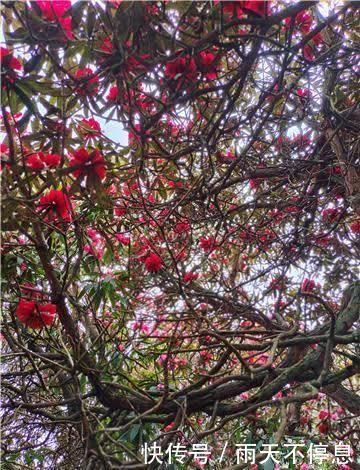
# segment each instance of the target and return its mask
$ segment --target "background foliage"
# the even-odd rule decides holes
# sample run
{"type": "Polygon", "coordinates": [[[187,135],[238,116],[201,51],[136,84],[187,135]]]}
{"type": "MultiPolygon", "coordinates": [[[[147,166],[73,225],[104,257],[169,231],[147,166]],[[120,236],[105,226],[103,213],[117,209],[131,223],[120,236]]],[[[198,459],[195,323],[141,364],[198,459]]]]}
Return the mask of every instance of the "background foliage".
{"type": "MultiPolygon", "coordinates": [[[[170,443],[208,443],[213,449],[211,469],[233,465],[234,455],[230,449],[221,465],[215,460],[226,440],[232,443],[282,442],[288,438],[309,443],[340,442],[352,445],[355,460],[360,404],[356,374],[359,370],[359,295],[358,270],[360,222],[359,117],[356,75],[356,7],[351,3],[232,1],[177,2],[3,1],[1,11],[6,44],[1,49],[2,104],[2,204],[3,243],[2,416],[4,468],[145,468],[141,445],[156,441],[165,449],[170,443]]],[[[201,462],[190,461],[176,468],[202,468],[201,462]]]]}

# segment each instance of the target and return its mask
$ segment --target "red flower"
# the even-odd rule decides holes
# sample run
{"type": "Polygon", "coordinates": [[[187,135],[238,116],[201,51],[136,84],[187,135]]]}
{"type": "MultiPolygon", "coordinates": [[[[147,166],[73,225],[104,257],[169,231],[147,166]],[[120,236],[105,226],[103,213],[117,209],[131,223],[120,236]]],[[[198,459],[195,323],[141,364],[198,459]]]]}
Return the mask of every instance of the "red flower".
{"type": "Polygon", "coordinates": [[[173,80],[177,80],[181,79],[190,80],[196,77],[196,65],[194,59],[187,55],[188,56],[183,56],[175,58],[174,60],[170,61],[166,64],[165,71],[165,75],[169,78],[173,80]]]}
{"type": "Polygon", "coordinates": [[[329,430],[329,424],[326,422],[322,422],[317,426],[318,428],[320,433],[324,434],[328,434],[329,430]]]}
{"type": "Polygon", "coordinates": [[[286,278],[282,277],[283,276],[280,276],[273,278],[270,283],[269,288],[272,290],[279,290],[279,291],[285,288],[286,286],[286,278]]]}
{"type": "Polygon", "coordinates": [[[253,178],[249,180],[250,187],[252,190],[256,190],[261,186],[262,180],[261,178],[253,178]]]}
{"type": "Polygon", "coordinates": [[[209,253],[215,249],[216,245],[215,237],[201,237],[200,240],[200,246],[202,250],[209,253]]]}
{"type": "Polygon", "coordinates": [[[360,232],[360,219],[358,219],[350,224],[350,228],[351,232],[356,233],[354,234],[359,234],[360,232]]]}
{"type": "Polygon", "coordinates": [[[114,45],[111,40],[110,38],[105,38],[102,43],[100,47],[100,50],[105,53],[108,54],[112,54],[114,51],[115,50],[114,45]]]}
{"type": "Polygon", "coordinates": [[[46,168],[55,168],[59,165],[61,160],[61,156],[57,154],[45,154],[40,151],[40,152],[29,155],[26,160],[26,166],[34,170],[42,170],[46,168]]]}
{"type": "Polygon", "coordinates": [[[212,52],[208,51],[201,51],[198,56],[198,62],[200,71],[205,74],[205,77],[210,80],[212,80],[216,79],[217,75],[217,70],[216,57],[212,52]]]}
{"type": "Polygon", "coordinates": [[[174,228],[174,232],[178,234],[186,233],[190,232],[191,228],[191,227],[188,221],[181,221],[177,222],[174,228]]]}
{"type": "Polygon", "coordinates": [[[16,58],[15,58],[10,50],[6,48],[2,47],[0,47],[0,61],[1,67],[4,67],[13,71],[16,70],[20,70],[22,69],[22,65],[20,61],[16,58]]]}
{"type": "Polygon", "coordinates": [[[116,239],[123,245],[130,245],[130,238],[129,236],[124,234],[119,233],[115,235],[116,239]]]}
{"type": "Polygon", "coordinates": [[[122,207],[118,206],[115,206],[114,209],[114,215],[120,217],[126,214],[127,212],[127,208],[123,206],[122,207]]]}
{"type": "Polygon", "coordinates": [[[86,95],[91,96],[95,95],[98,91],[99,80],[98,76],[94,73],[92,69],[88,67],[82,69],[78,69],[75,75],[75,79],[79,79],[80,84],[76,87],[76,92],[81,95],[86,95]]]}
{"type": "Polygon", "coordinates": [[[311,40],[308,44],[304,46],[303,51],[303,55],[305,59],[311,62],[315,59],[315,53],[316,49],[315,46],[317,46],[323,43],[323,38],[321,34],[322,33],[317,33],[311,40]]]}
{"type": "Polygon", "coordinates": [[[74,36],[72,32],[72,21],[71,17],[64,18],[64,16],[71,7],[71,1],[65,0],[37,0],[36,3],[40,10],[43,18],[51,22],[58,22],[65,34],[68,39],[74,39],[74,36]]]}
{"type": "Polygon", "coordinates": [[[101,180],[105,178],[106,174],[106,168],[105,161],[99,150],[95,149],[94,151],[88,152],[85,148],[81,148],[74,152],[70,161],[71,166],[76,167],[73,172],[75,177],[77,178],[95,173],[99,178],[101,180]]]}
{"type": "Polygon", "coordinates": [[[163,264],[162,260],[158,255],[154,253],[150,253],[145,259],[144,263],[147,270],[147,271],[152,272],[157,272],[161,269],[163,264]]]}
{"type": "Polygon", "coordinates": [[[264,16],[268,14],[269,13],[270,1],[264,0],[253,0],[249,1],[244,1],[243,3],[243,7],[244,9],[256,14],[260,16],[264,16]]]}
{"type": "Polygon", "coordinates": [[[318,417],[320,420],[324,420],[328,419],[330,415],[328,414],[330,413],[324,410],[321,410],[318,415],[318,417]]]}
{"type": "Polygon", "coordinates": [[[71,7],[71,1],[67,0],[46,0],[42,1],[38,0],[35,2],[40,9],[42,13],[43,18],[47,19],[49,21],[54,21],[59,19],[64,16],[64,15],[71,7]]]}
{"type": "Polygon", "coordinates": [[[314,237],[314,243],[318,246],[325,247],[329,245],[333,240],[333,238],[329,236],[322,234],[318,234],[318,235],[314,237]]]}
{"type": "Polygon", "coordinates": [[[302,89],[300,88],[296,90],[296,94],[301,100],[305,100],[309,99],[309,96],[310,94],[308,89],[302,89]]]}
{"type": "Polygon", "coordinates": [[[184,283],[188,283],[194,280],[198,279],[199,275],[199,274],[193,272],[189,272],[184,274],[183,279],[184,283]]]}
{"type": "Polygon", "coordinates": [[[304,292],[313,292],[315,289],[315,282],[316,281],[305,278],[307,279],[304,279],[301,285],[301,291],[304,292]]]}
{"type": "Polygon", "coordinates": [[[118,102],[119,98],[119,91],[117,86],[112,86],[110,89],[108,94],[106,98],[109,101],[118,102]]]}
{"type": "MultiPolygon", "coordinates": [[[[312,16],[306,11],[301,11],[296,15],[295,20],[295,26],[304,34],[308,33],[310,31],[312,24],[312,16]]],[[[292,21],[292,17],[288,17],[287,19],[286,17],[285,23],[286,27],[289,27],[292,21]]]]}
{"type": "Polygon", "coordinates": [[[340,210],[337,208],[329,208],[322,211],[322,218],[325,223],[331,223],[335,222],[338,218],[340,214],[340,210]]]}
{"type": "Polygon", "coordinates": [[[238,1],[227,1],[221,2],[222,7],[224,13],[229,15],[233,17],[241,18],[243,15],[242,4],[245,2],[241,1],[237,0],[238,1]]]}
{"type": "Polygon", "coordinates": [[[260,0],[252,0],[248,1],[238,0],[236,1],[227,1],[221,2],[223,8],[223,12],[232,16],[233,17],[242,18],[244,10],[249,11],[258,15],[263,16],[269,12],[270,1],[260,0]]]}
{"type": "Polygon", "coordinates": [[[37,329],[41,329],[45,326],[50,326],[54,322],[56,311],[57,310],[56,305],[50,303],[46,304],[39,304],[34,301],[29,301],[21,298],[18,305],[16,310],[16,314],[19,320],[27,326],[31,328],[37,329]]]}
{"type": "Polygon", "coordinates": [[[39,203],[39,207],[40,211],[46,212],[46,220],[51,221],[55,221],[59,219],[59,218],[66,222],[71,222],[71,204],[69,199],[66,194],[59,190],[50,190],[49,192],[41,197],[39,203]]]}
{"type": "Polygon", "coordinates": [[[321,45],[324,41],[323,37],[320,31],[319,33],[317,33],[314,37],[313,35],[312,42],[316,45],[321,45]]]}
{"type": "Polygon", "coordinates": [[[1,143],[0,146],[0,156],[4,155],[7,156],[8,156],[9,152],[9,148],[5,143],[1,143]]]}
{"type": "Polygon", "coordinates": [[[93,118],[89,118],[91,119],[82,119],[79,124],[78,127],[79,132],[83,135],[85,139],[89,139],[93,137],[97,137],[100,136],[101,132],[101,128],[100,123],[93,118]]]}
{"type": "Polygon", "coordinates": [[[314,55],[312,46],[308,44],[303,48],[303,54],[304,58],[310,62],[311,62],[315,59],[315,55],[314,55]]]}

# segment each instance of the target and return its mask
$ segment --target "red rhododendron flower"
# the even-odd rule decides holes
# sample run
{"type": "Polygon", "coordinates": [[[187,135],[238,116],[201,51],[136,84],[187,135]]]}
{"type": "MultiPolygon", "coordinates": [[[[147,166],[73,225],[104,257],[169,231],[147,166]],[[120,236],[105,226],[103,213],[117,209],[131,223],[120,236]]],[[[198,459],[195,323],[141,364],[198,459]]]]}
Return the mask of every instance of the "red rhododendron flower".
{"type": "Polygon", "coordinates": [[[76,92],[81,95],[86,95],[91,96],[95,95],[98,91],[99,79],[98,75],[94,74],[93,69],[86,67],[82,69],[78,69],[74,77],[79,80],[79,84],[76,89],[76,92]]]}
{"type": "Polygon", "coordinates": [[[43,17],[49,21],[53,21],[57,20],[63,16],[71,7],[71,1],[67,0],[48,0],[40,1],[42,0],[37,0],[36,3],[40,9],[43,17]]]}
{"type": "Polygon", "coordinates": [[[329,424],[326,422],[321,422],[317,427],[320,433],[324,434],[328,434],[329,430],[329,424]]]}
{"type": "Polygon", "coordinates": [[[71,204],[69,199],[66,194],[62,191],[53,189],[46,194],[41,197],[39,203],[39,208],[42,213],[43,211],[46,218],[45,220],[52,221],[56,221],[60,219],[66,222],[71,222],[71,204]]]}
{"type": "Polygon", "coordinates": [[[0,60],[1,68],[6,68],[12,70],[10,71],[20,70],[22,69],[22,65],[20,61],[16,58],[15,58],[10,50],[6,48],[2,47],[0,47],[0,60]]]}
{"type": "Polygon", "coordinates": [[[178,234],[185,233],[189,232],[191,228],[189,222],[185,221],[179,221],[181,222],[177,222],[174,228],[174,232],[178,234]]]}
{"type": "Polygon", "coordinates": [[[216,244],[215,237],[200,237],[199,242],[200,240],[200,246],[203,251],[207,252],[211,252],[216,246],[216,244]]]}
{"type": "Polygon", "coordinates": [[[212,80],[216,79],[217,75],[217,70],[216,55],[209,51],[201,51],[198,56],[198,63],[200,71],[206,75],[204,76],[210,80],[212,80]]]}
{"type": "Polygon", "coordinates": [[[5,155],[7,156],[9,153],[9,148],[5,143],[1,143],[0,146],[0,156],[5,155]]]}
{"type": "Polygon", "coordinates": [[[335,222],[338,218],[340,214],[340,210],[337,208],[327,208],[329,209],[324,209],[322,212],[322,217],[323,221],[327,223],[331,223],[335,222]]]}
{"type": "Polygon", "coordinates": [[[351,232],[355,233],[356,234],[360,234],[360,219],[358,219],[350,224],[350,228],[351,232]]]}
{"type": "Polygon", "coordinates": [[[89,118],[91,119],[82,119],[79,123],[78,128],[79,132],[83,135],[85,139],[89,139],[95,137],[97,137],[101,135],[101,128],[100,123],[93,118],[89,118]]]}
{"type": "MultiPolygon", "coordinates": [[[[295,20],[295,27],[299,30],[304,34],[308,33],[310,31],[312,24],[312,18],[311,14],[306,11],[301,11],[296,15],[295,20]]],[[[292,21],[291,17],[287,18],[286,17],[285,24],[288,28],[289,27],[292,21]]]]}
{"type": "Polygon", "coordinates": [[[190,80],[196,77],[196,65],[194,59],[189,56],[180,56],[171,61],[166,64],[165,70],[165,74],[168,78],[173,80],[177,80],[181,79],[190,80]]]}
{"type": "Polygon", "coordinates": [[[307,279],[304,279],[301,285],[301,291],[304,292],[313,292],[315,289],[315,282],[316,281],[305,278],[307,279]]]}
{"type": "Polygon", "coordinates": [[[318,415],[318,418],[321,420],[325,420],[329,418],[329,416],[330,416],[328,411],[322,410],[321,410],[318,415]]]}
{"type": "Polygon", "coordinates": [[[190,272],[184,274],[183,279],[184,283],[187,283],[192,281],[198,279],[199,275],[198,273],[190,272]]]}
{"type": "Polygon", "coordinates": [[[261,178],[253,178],[249,180],[249,184],[251,189],[254,190],[256,190],[261,186],[262,180],[261,178]]]}
{"type": "Polygon", "coordinates": [[[281,290],[285,288],[286,284],[286,279],[281,276],[280,276],[273,278],[270,283],[269,288],[272,290],[281,290]]]}
{"type": "Polygon", "coordinates": [[[115,235],[116,239],[123,245],[129,245],[130,243],[130,238],[129,236],[124,234],[119,233],[115,235]]]}
{"type": "Polygon", "coordinates": [[[317,46],[323,43],[323,38],[320,32],[312,38],[310,42],[303,47],[303,54],[304,58],[310,62],[314,61],[315,57],[315,53],[316,49],[315,46],[317,46]]]}
{"type": "Polygon", "coordinates": [[[108,101],[117,102],[118,102],[119,98],[119,91],[117,86],[112,86],[110,89],[108,94],[106,98],[108,101]]]}
{"type": "Polygon", "coordinates": [[[308,44],[304,46],[303,50],[303,54],[304,58],[310,62],[311,62],[315,59],[315,55],[314,55],[312,46],[308,44]]]}
{"type": "Polygon", "coordinates": [[[106,175],[106,166],[104,158],[100,152],[100,151],[96,149],[90,152],[84,148],[80,148],[80,149],[72,153],[72,156],[70,160],[70,165],[75,167],[73,173],[76,178],[83,176],[94,174],[98,176],[100,180],[104,179],[106,175]]]}
{"type": "Polygon", "coordinates": [[[43,18],[50,22],[55,22],[59,23],[62,30],[67,38],[71,40],[75,38],[72,32],[72,21],[71,17],[63,17],[71,7],[71,1],[65,0],[37,0],[36,3],[40,10],[43,18]]]}
{"type": "Polygon", "coordinates": [[[29,155],[26,160],[26,166],[34,170],[42,170],[46,168],[55,168],[59,165],[61,160],[61,156],[57,154],[45,154],[40,151],[40,152],[29,155]]]}
{"type": "Polygon", "coordinates": [[[144,261],[147,271],[152,272],[158,272],[162,267],[163,263],[161,258],[155,253],[152,253],[146,257],[144,261]]]}
{"type": "Polygon", "coordinates": [[[114,52],[115,48],[114,44],[113,43],[110,38],[105,38],[102,43],[100,47],[100,50],[105,53],[107,54],[111,54],[114,52]]]}
{"type": "Polygon", "coordinates": [[[18,318],[22,323],[31,328],[37,329],[41,329],[45,326],[50,326],[54,322],[55,316],[57,310],[56,305],[50,303],[44,304],[40,304],[33,301],[29,301],[25,299],[21,299],[18,304],[16,311],[16,314],[18,318]]]}
{"type": "Polygon", "coordinates": [[[233,17],[241,18],[243,15],[242,4],[245,2],[237,0],[239,1],[222,1],[221,3],[224,14],[227,14],[233,17]]]}
{"type": "Polygon", "coordinates": [[[243,3],[243,7],[244,9],[256,14],[260,16],[264,16],[268,14],[269,13],[270,1],[264,0],[252,0],[248,1],[244,1],[243,3]]]}
{"type": "Polygon", "coordinates": [[[308,89],[302,89],[300,88],[296,90],[296,95],[301,98],[299,99],[303,99],[305,100],[309,98],[310,93],[308,89]]]}
{"type": "Polygon", "coordinates": [[[234,18],[240,18],[243,16],[244,10],[249,12],[254,13],[260,16],[265,16],[269,11],[270,1],[260,0],[253,0],[247,1],[239,0],[237,1],[225,1],[221,2],[222,7],[224,13],[229,15],[234,18]]]}

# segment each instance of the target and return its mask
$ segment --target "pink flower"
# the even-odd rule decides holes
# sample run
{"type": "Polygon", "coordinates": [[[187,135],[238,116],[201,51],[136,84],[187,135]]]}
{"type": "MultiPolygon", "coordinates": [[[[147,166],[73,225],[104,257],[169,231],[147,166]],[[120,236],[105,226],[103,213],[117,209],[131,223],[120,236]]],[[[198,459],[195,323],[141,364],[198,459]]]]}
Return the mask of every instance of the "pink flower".
{"type": "Polygon", "coordinates": [[[300,467],[300,470],[310,470],[310,468],[308,464],[304,463],[302,463],[300,467]]]}
{"type": "Polygon", "coordinates": [[[150,253],[145,259],[144,263],[146,268],[148,272],[155,273],[159,271],[162,268],[163,264],[162,259],[155,253],[150,253]]]}

